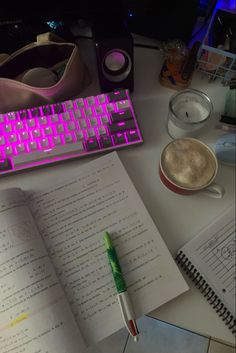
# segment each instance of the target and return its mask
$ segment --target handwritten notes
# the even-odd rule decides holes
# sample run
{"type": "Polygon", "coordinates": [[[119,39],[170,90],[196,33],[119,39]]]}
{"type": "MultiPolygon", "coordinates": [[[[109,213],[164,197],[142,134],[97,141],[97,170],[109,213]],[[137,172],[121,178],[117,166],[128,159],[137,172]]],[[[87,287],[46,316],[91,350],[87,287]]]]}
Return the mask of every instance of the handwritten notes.
{"type": "Polygon", "coordinates": [[[234,316],[235,310],[235,297],[236,293],[235,270],[236,243],[235,222],[235,205],[233,205],[228,209],[217,219],[201,232],[181,249],[186,255],[192,263],[204,277],[207,282],[230,311],[234,316]]]}

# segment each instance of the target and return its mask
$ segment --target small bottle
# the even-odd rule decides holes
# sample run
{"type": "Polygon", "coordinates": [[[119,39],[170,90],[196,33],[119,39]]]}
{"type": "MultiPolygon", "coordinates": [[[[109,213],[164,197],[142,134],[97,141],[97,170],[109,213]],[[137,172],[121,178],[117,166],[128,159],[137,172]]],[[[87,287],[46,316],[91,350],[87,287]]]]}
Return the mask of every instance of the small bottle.
{"type": "Polygon", "coordinates": [[[229,88],[229,89],[226,95],[225,104],[224,114],[226,117],[233,118],[235,119],[235,123],[236,123],[236,82],[231,82],[229,88]]]}
{"type": "Polygon", "coordinates": [[[225,99],[224,112],[221,116],[220,122],[219,123],[216,127],[226,131],[236,131],[236,80],[232,79],[230,82],[228,91],[227,91],[225,99]]]}

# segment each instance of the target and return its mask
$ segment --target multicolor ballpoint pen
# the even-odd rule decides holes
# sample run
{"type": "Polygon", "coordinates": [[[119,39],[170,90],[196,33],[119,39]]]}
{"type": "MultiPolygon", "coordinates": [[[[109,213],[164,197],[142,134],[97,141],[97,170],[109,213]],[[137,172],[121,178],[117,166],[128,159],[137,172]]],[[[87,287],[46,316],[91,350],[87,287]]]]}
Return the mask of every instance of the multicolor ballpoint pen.
{"type": "Polygon", "coordinates": [[[115,248],[112,243],[109,233],[105,232],[103,239],[104,239],[105,247],[108,255],[108,259],[110,264],[114,280],[117,292],[118,301],[121,309],[123,320],[128,331],[136,342],[139,334],[135,320],[135,316],[132,307],[131,302],[129,298],[125,281],[122,272],[115,248]]]}

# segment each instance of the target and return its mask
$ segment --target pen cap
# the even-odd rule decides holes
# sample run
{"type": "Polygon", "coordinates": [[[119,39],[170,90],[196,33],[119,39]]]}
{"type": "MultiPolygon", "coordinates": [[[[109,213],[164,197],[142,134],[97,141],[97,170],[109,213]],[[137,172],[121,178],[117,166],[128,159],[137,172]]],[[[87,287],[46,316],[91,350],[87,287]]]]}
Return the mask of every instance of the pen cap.
{"type": "Polygon", "coordinates": [[[109,234],[106,232],[103,237],[107,253],[112,272],[114,279],[115,284],[117,292],[120,293],[126,290],[126,285],[124,280],[119,262],[116,251],[112,244],[109,234]]]}

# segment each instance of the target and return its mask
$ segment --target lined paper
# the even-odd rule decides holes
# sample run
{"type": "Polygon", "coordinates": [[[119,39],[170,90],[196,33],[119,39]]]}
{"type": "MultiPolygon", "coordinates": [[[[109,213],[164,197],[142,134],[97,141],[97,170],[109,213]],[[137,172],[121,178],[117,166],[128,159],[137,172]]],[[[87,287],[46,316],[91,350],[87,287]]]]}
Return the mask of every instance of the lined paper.
{"type": "Polygon", "coordinates": [[[236,253],[236,243],[235,220],[235,205],[233,205],[228,209],[219,217],[212,222],[208,227],[204,229],[194,238],[183,247],[180,249],[187,257],[204,278],[232,314],[234,315],[235,311],[235,295],[236,289],[235,285],[236,275],[235,257],[236,253]]]}

